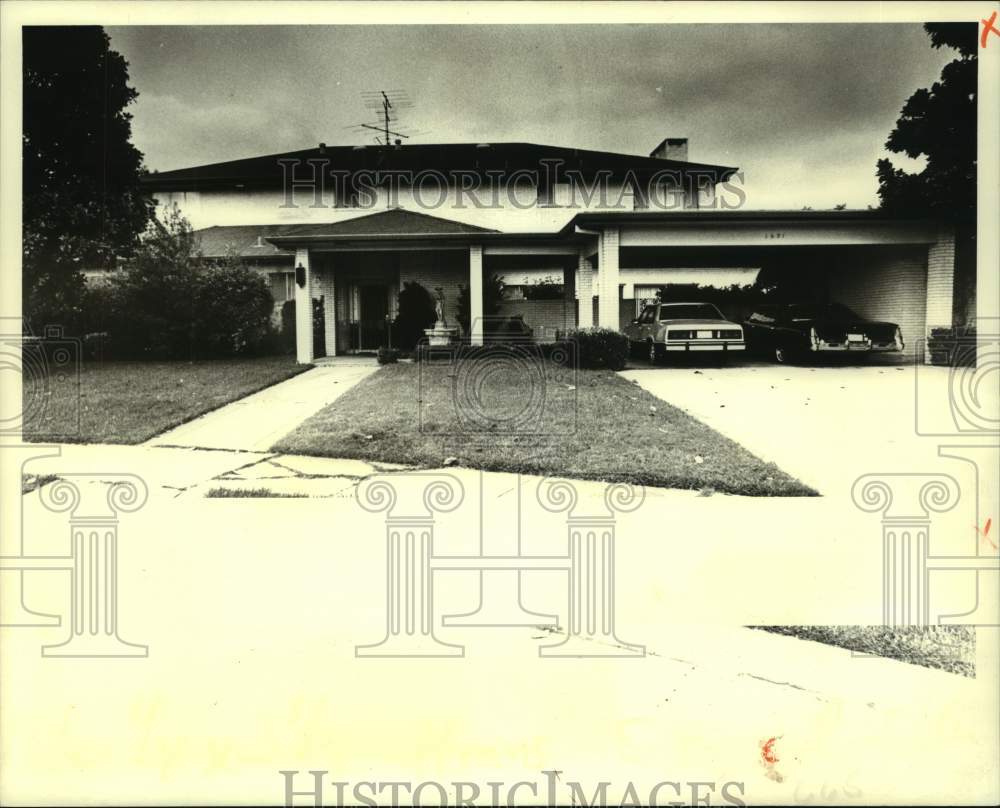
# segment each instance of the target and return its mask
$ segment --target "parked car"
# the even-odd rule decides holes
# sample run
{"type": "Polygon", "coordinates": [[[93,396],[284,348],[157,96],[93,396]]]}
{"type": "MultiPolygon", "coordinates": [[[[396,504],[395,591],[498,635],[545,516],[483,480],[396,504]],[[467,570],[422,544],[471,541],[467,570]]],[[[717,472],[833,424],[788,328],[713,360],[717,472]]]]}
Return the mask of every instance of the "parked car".
{"type": "Polygon", "coordinates": [[[714,305],[707,303],[667,303],[659,302],[645,306],[640,315],[624,329],[634,353],[640,348],[654,365],[666,354],[676,352],[714,352],[718,354],[743,351],[745,347],[742,327],[738,324],[728,321],[714,305]]]}
{"type": "Polygon", "coordinates": [[[842,355],[851,354],[867,355],[877,352],[903,351],[904,345],[902,333],[897,323],[869,320],[859,315],[844,305],[837,303],[794,303],[764,305],[758,306],[743,324],[749,351],[770,356],[779,364],[822,354],[842,355]]]}

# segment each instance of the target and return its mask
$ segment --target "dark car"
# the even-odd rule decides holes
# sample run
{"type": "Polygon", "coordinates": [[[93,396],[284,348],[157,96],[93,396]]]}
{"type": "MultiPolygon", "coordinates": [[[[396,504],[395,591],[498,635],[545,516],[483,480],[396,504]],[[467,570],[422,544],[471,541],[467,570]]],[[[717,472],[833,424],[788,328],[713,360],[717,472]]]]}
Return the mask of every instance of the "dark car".
{"type": "Polygon", "coordinates": [[[904,347],[903,336],[897,323],[868,320],[840,303],[793,303],[761,305],[744,321],[744,332],[749,351],[773,357],[775,361],[782,363],[822,355],[869,355],[876,352],[901,352],[904,347]]]}

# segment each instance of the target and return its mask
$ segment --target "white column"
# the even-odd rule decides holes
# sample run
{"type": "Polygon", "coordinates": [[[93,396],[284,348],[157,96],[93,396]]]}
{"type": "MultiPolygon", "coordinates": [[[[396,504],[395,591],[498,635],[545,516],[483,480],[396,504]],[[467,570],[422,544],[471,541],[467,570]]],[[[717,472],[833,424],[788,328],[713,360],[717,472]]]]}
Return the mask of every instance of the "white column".
{"type": "Polygon", "coordinates": [[[312,279],[310,264],[310,257],[308,249],[297,249],[295,258],[296,276],[298,276],[298,266],[305,268],[305,284],[300,287],[296,277],[295,292],[295,300],[296,354],[297,362],[303,364],[313,362],[313,319],[311,293],[312,279]]]}
{"type": "MultiPolygon", "coordinates": [[[[937,242],[931,245],[928,250],[926,289],[925,337],[929,336],[931,328],[938,327],[951,328],[953,316],[954,252],[955,254],[954,233],[950,229],[941,231],[937,242]]],[[[930,352],[926,351],[925,362],[930,363],[930,352]]]]}
{"type": "Polygon", "coordinates": [[[323,297],[324,303],[324,321],[325,325],[324,340],[324,349],[326,356],[336,356],[336,305],[335,268],[331,265],[328,254],[321,266],[311,269],[312,276],[311,281],[312,294],[314,298],[323,297]]]}
{"type": "Polygon", "coordinates": [[[614,227],[602,231],[599,240],[598,316],[598,325],[603,328],[618,330],[619,326],[619,231],[614,227]]]}
{"type": "Polygon", "coordinates": [[[577,292],[578,304],[578,315],[577,328],[591,328],[593,324],[593,267],[582,251],[578,258],[577,292]]]}
{"type": "Polygon", "coordinates": [[[482,345],[484,341],[483,304],[483,250],[481,245],[472,245],[469,249],[469,278],[471,345],[482,345]]]}

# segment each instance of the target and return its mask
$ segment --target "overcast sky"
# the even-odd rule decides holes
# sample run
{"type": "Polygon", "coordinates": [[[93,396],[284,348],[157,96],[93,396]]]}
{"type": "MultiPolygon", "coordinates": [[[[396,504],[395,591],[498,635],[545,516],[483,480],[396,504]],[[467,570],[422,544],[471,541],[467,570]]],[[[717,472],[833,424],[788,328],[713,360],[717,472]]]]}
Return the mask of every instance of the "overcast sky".
{"type": "MultiPolygon", "coordinates": [[[[134,140],[151,169],[163,170],[329,144],[373,143],[372,138],[345,127],[374,118],[362,102],[362,92],[384,89],[404,90],[413,103],[398,124],[419,143],[517,141],[646,154],[664,137],[689,137],[691,160],[739,166],[744,172],[748,208],[828,208],[842,201],[854,208],[876,203],[875,162],[906,98],[917,88],[930,86],[954,52],[933,49],[920,25],[759,25],[479,26],[109,27],[113,47],[125,55],[139,99],[132,107],[134,140]]],[[[892,154],[897,165],[912,169],[920,164],[892,154]]]]}

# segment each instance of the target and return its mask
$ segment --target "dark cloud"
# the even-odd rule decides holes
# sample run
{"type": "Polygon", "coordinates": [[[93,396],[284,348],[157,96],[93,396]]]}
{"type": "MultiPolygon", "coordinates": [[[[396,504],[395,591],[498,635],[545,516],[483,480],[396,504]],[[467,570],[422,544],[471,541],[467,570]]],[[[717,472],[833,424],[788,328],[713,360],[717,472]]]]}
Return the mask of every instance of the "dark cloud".
{"type": "Polygon", "coordinates": [[[875,201],[874,166],[903,103],[916,88],[930,85],[953,54],[932,48],[920,25],[822,25],[381,26],[163,27],[109,28],[113,43],[127,58],[140,98],[134,108],[134,138],[149,166],[160,170],[329,143],[372,142],[345,126],[369,119],[359,93],[382,88],[405,89],[416,105],[400,121],[407,131],[424,131],[414,142],[517,140],[646,154],[664,136],[688,136],[691,159],[739,165],[745,172],[749,205],[756,207],[830,207],[839,201],[862,207],[875,201]]]}

